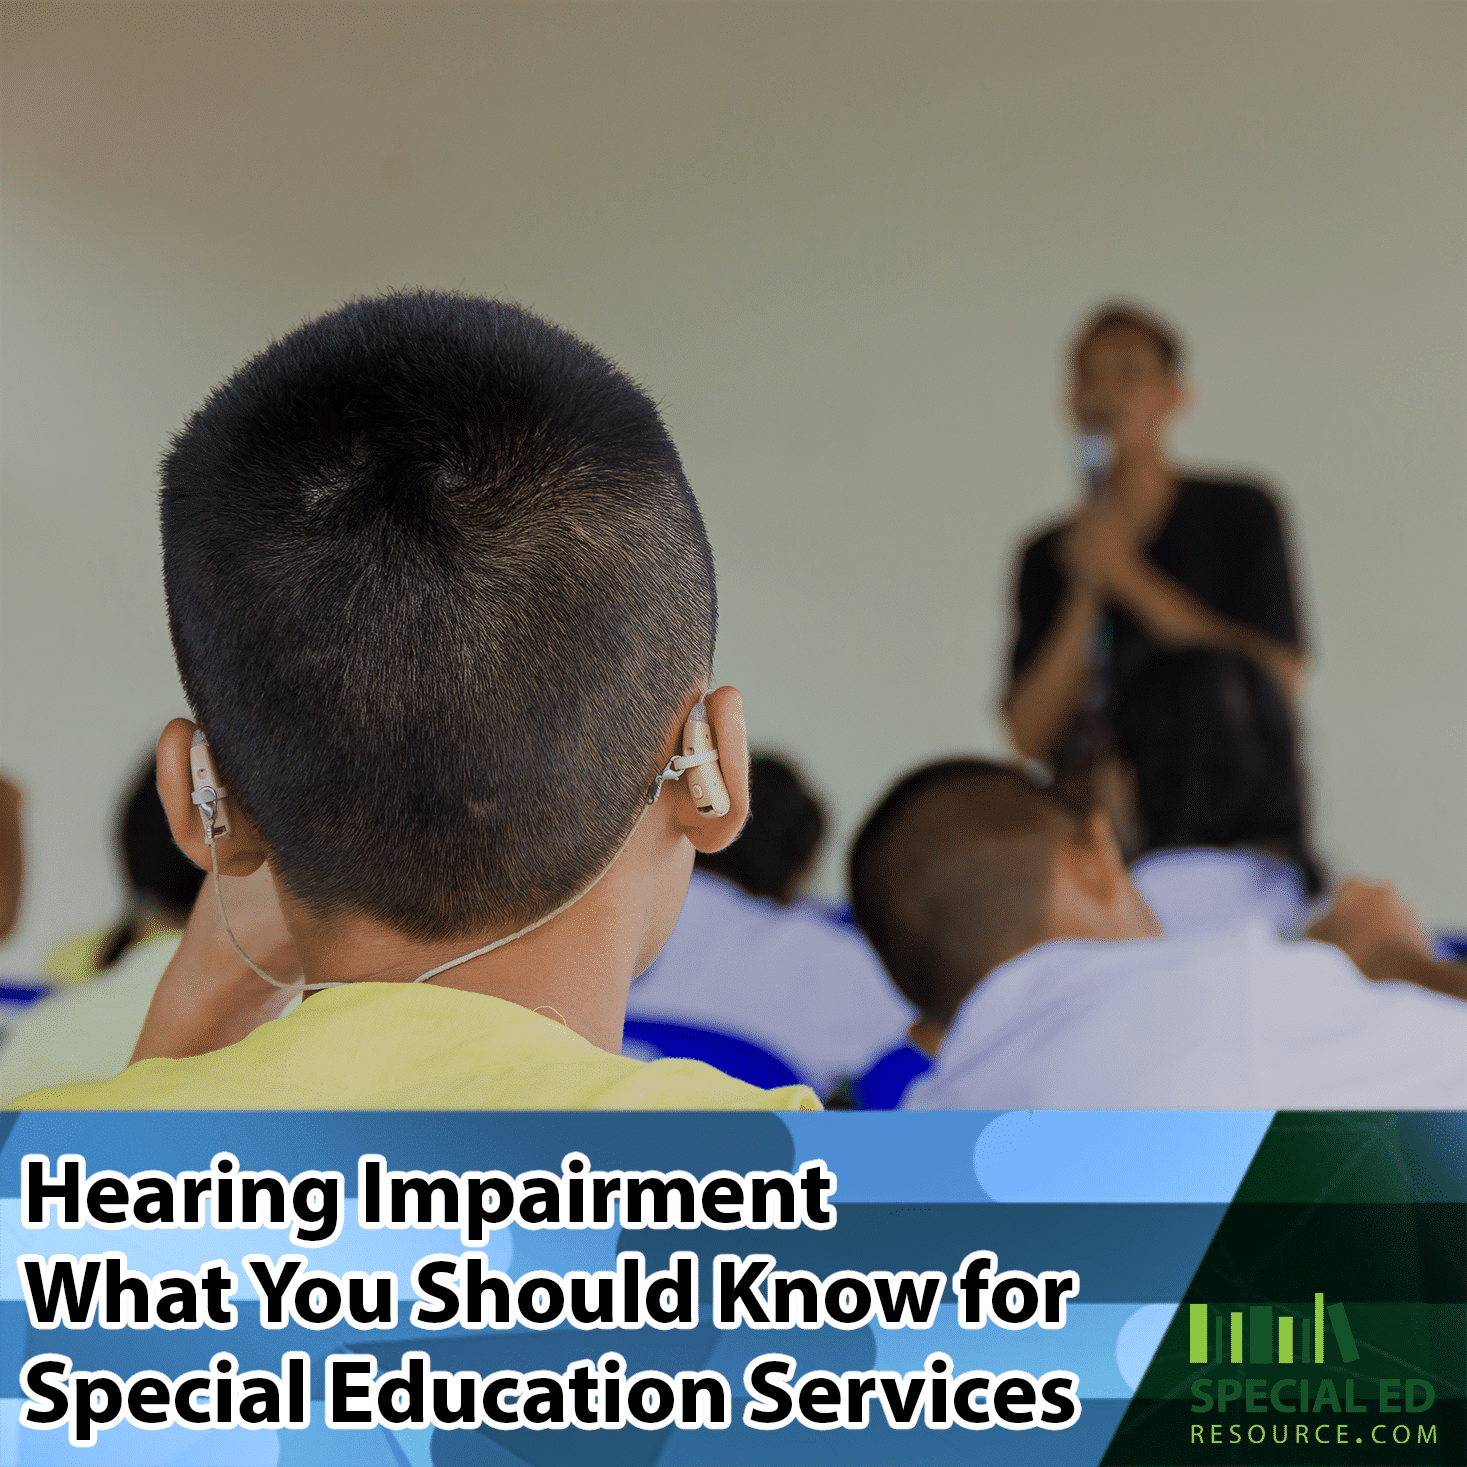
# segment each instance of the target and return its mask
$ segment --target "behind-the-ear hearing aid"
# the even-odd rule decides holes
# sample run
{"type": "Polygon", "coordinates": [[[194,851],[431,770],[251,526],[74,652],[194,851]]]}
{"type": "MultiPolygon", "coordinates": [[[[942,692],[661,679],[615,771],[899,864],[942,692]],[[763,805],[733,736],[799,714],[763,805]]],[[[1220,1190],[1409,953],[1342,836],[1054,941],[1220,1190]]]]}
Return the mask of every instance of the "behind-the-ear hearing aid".
{"type": "Polygon", "coordinates": [[[683,753],[672,758],[658,774],[648,792],[646,802],[649,807],[659,798],[664,783],[677,780],[690,770],[697,771],[689,777],[689,790],[698,812],[707,818],[718,818],[727,814],[732,805],[722,776],[704,703],[701,699],[690,713],[683,730],[683,753]]]}
{"type": "Polygon", "coordinates": [[[216,841],[230,836],[230,826],[225,804],[227,789],[220,780],[210,753],[206,734],[200,729],[196,729],[190,747],[191,799],[199,811],[210,856],[213,888],[219,917],[231,944],[239,956],[261,979],[277,988],[304,991],[341,985],[334,983],[306,984],[286,983],[271,976],[258,966],[242,949],[230,925],[223,900],[216,841]]]}
{"type": "Polygon", "coordinates": [[[195,730],[190,751],[190,765],[192,785],[192,801],[198,809],[204,827],[206,841],[229,836],[230,830],[225,804],[226,790],[219,778],[213,763],[206,736],[202,730],[195,730]]]}
{"type": "Polygon", "coordinates": [[[683,737],[683,768],[694,771],[689,775],[689,790],[699,814],[709,818],[720,818],[728,814],[731,807],[730,797],[722,777],[718,757],[704,703],[700,700],[685,723],[683,737]]]}

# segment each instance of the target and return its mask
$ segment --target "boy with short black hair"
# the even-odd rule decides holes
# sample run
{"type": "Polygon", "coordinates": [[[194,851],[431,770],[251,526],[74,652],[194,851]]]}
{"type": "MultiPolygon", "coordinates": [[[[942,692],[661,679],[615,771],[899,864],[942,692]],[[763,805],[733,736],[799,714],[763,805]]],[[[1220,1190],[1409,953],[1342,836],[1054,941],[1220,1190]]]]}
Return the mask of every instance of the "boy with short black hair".
{"type": "Polygon", "coordinates": [[[902,779],[881,801],[857,837],[850,862],[854,913],[897,984],[924,1015],[912,1035],[936,1060],[903,1096],[905,1108],[1461,1108],[1467,1098],[1467,987],[1432,960],[1414,914],[1387,888],[1344,883],[1332,912],[1313,930],[1322,942],[1284,942],[1262,925],[1187,939],[1162,938],[1153,914],[1129,878],[1105,814],[1081,814],[1013,768],[968,758],[929,766],[902,779]]]}
{"type": "Polygon", "coordinates": [[[258,946],[321,992],[272,1023],[299,983],[276,989],[226,953],[227,924],[201,902],[175,965],[160,987],[132,1067],[108,1084],[39,1092],[23,1103],[38,1107],[813,1107],[809,1091],[761,1092],[686,1061],[641,1065],[618,1055],[626,992],[674,924],[694,855],[732,841],[747,814],[747,751],[739,698],[731,688],[708,695],[705,708],[731,798],[726,815],[700,811],[691,776],[663,785],[711,669],[717,609],[710,547],[675,449],[650,399],[592,347],[514,306],[452,294],[410,293],[358,301],[298,329],[243,366],[190,420],[163,463],[162,530],[170,625],[183,684],[216,763],[231,832],[209,845],[189,774],[195,724],[175,719],[159,742],[159,786],[176,840],[205,869],[217,858],[224,911],[237,899],[258,946]]]}

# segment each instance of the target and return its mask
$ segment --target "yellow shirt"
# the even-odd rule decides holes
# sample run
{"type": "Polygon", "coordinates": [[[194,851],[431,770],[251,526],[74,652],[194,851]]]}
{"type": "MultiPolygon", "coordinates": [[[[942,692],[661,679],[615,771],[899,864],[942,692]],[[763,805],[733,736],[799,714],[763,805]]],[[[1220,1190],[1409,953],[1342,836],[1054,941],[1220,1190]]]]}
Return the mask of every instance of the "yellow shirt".
{"type": "Polygon", "coordinates": [[[819,1110],[819,1101],[807,1086],[761,1090],[692,1060],[664,1059],[648,1063],[608,1054],[557,1022],[507,1001],[467,991],[426,985],[363,983],[318,992],[290,1014],[263,1025],[241,1042],[222,1050],[186,1059],[153,1059],[134,1064],[110,1081],[40,1089],[14,1102],[14,1108],[40,1110],[245,1109],[522,1110],[819,1110]]]}
{"type": "MultiPolygon", "coordinates": [[[[105,928],[74,935],[50,949],[43,962],[43,973],[51,986],[62,988],[89,983],[103,973],[113,971],[99,969],[98,962],[103,947],[118,931],[117,924],[105,928]]],[[[182,934],[181,927],[160,921],[155,918],[144,917],[139,919],[142,924],[141,933],[129,946],[124,958],[144,944],[164,938],[174,939],[175,947],[182,934]]]]}

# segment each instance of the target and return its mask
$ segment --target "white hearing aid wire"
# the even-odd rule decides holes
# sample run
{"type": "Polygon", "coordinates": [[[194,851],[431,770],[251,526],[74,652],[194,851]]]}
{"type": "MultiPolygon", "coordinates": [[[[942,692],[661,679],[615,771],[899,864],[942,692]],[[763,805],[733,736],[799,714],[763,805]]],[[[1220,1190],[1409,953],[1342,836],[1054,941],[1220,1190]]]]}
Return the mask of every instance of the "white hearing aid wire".
{"type": "MultiPolygon", "coordinates": [[[[677,780],[689,769],[712,762],[719,757],[716,749],[694,755],[673,757],[655,777],[635,822],[613,855],[592,881],[561,905],[514,932],[435,967],[413,979],[413,983],[425,982],[446,971],[497,950],[540,928],[564,913],[597,886],[619,859],[637,832],[648,811],[659,797],[664,783],[677,780]]],[[[206,787],[192,794],[193,802],[198,805],[206,820],[205,838],[210,851],[213,888],[219,917],[234,950],[255,974],[273,987],[302,993],[348,985],[340,980],[308,984],[283,982],[266,973],[244,952],[232,930],[224,906],[215,839],[213,832],[218,799],[226,793],[222,788],[206,787]]],[[[693,716],[703,709],[700,701],[693,716]]]]}

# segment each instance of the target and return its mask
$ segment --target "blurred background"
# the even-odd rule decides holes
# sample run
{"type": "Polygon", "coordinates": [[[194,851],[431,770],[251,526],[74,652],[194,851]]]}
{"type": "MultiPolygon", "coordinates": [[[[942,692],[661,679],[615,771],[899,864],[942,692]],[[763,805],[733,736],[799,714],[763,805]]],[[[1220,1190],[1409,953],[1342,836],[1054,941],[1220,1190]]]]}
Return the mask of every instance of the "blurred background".
{"type": "Polygon", "coordinates": [[[118,796],[167,718],[186,711],[173,670],[160,584],[154,470],[166,440],[212,385],[274,336],[352,295],[412,284],[512,297],[597,343],[659,399],[706,515],[719,564],[722,618],[716,677],[744,689],[754,743],[794,755],[829,802],[834,827],[816,889],[837,892],[848,833],[893,776],[930,754],[1007,748],[999,713],[1016,543],[1077,495],[1060,401],[1069,333],[1099,299],[1126,295],[1158,309],[1186,332],[1196,401],[1175,441],[1183,463],[1265,474],[1290,510],[1313,664],[1303,704],[1321,847],[1336,866],[1394,878],[1434,924],[1463,926],[1467,890],[1467,9],[1455,0],[1260,4],[1218,0],[1023,0],[1019,3],[547,4],[4,4],[0,179],[0,765],[26,788],[27,895],[3,969],[24,972],[65,933],[112,919],[122,900],[111,835],[118,796]]]}

